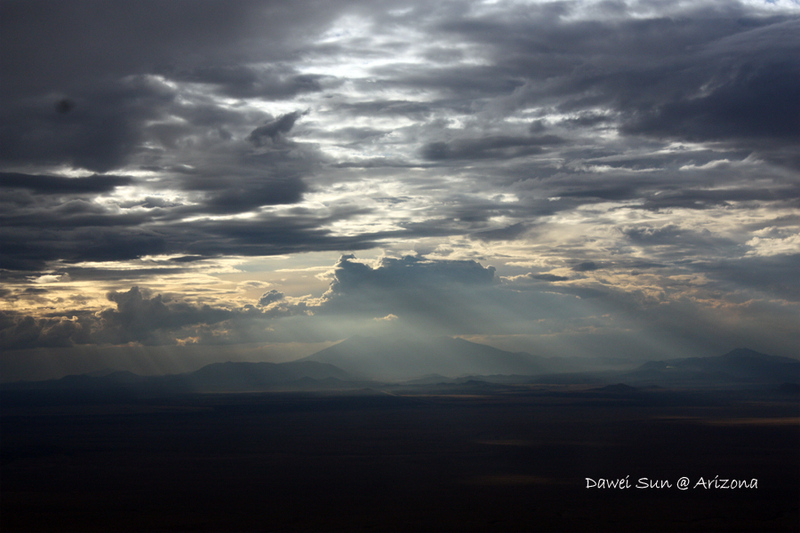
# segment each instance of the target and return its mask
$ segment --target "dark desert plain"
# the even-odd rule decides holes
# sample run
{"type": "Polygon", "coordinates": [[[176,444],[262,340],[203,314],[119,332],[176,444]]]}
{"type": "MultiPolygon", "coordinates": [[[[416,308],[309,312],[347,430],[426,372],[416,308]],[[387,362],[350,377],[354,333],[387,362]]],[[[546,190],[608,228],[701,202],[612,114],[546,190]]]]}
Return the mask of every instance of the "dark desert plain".
{"type": "Polygon", "coordinates": [[[0,0],[0,532],[265,532],[269,531],[800,532],[800,2],[796,0],[324,0],[0,0]]]}
{"type": "Polygon", "coordinates": [[[190,393],[177,382],[144,384],[133,379],[85,378],[80,385],[67,380],[19,383],[2,390],[2,530],[8,531],[798,531],[800,494],[800,364],[794,363],[782,386],[692,376],[691,386],[664,388],[647,384],[653,373],[571,374],[428,379],[400,384],[305,378],[253,383],[257,370],[244,363],[227,364],[223,381],[193,374],[192,387],[215,391],[190,393]],[[642,385],[601,384],[618,376],[642,385]],[[232,392],[259,387],[270,392],[232,392]]]}

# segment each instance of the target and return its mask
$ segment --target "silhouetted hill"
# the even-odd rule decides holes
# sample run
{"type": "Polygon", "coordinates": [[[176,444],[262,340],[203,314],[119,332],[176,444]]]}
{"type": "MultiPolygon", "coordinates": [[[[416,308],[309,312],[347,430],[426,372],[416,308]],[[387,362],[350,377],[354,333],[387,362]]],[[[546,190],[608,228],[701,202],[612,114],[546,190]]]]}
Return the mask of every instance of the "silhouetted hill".
{"type": "Polygon", "coordinates": [[[403,387],[437,386],[469,388],[530,383],[609,385],[591,394],[639,395],[636,387],[657,385],[694,388],[766,385],[785,394],[795,393],[800,381],[800,360],[768,355],[745,349],[737,349],[721,356],[648,362],[629,372],[604,372],[558,373],[552,369],[550,360],[524,353],[513,353],[456,338],[441,337],[422,339],[383,339],[354,337],[301,360],[283,363],[226,362],[208,365],[194,372],[161,376],[140,376],[123,370],[103,375],[73,375],[51,381],[6,383],[0,387],[7,401],[10,393],[41,393],[71,401],[170,395],[201,392],[248,392],[288,390],[327,390],[360,388],[377,381],[404,382],[403,387]]]}
{"type": "Polygon", "coordinates": [[[524,353],[514,353],[456,338],[444,337],[420,338],[373,338],[356,336],[307,357],[303,360],[332,364],[352,374],[368,379],[391,381],[419,379],[433,374],[452,378],[468,375],[507,374],[538,374],[550,371],[547,359],[524,353]]]}
{"type": "Polygon", "coordinates": [[[737,349],[720,356],[699,358],[699,357],[647,362],[631,372],[623,374],[628,379],[642,382],[675,383],[751,383],[769,383],[776,384],[787,381],[800,382],[800,361],[789,358],[764,354],[748,349],[737,349]]]}
{"type": "Polygon", "coordinates": [[[215,363],[189,373],[160,376],[140,376],[129,372],[121,371],[101,376],[85,375],[72,375],[56,380],[5,384],[2,389],[6,391],[43,391],[57,393],[103,394],[116,396],[125,395],[156,395],[198,392],[245,392],[292,388],[296,386],[298,390],[339,388],[347,386],[354,380],[348,373],[332,365],[311,361],[294,361],[284,363],[252,362],[237,362],[215,363]]]}
{"type": "Polygon", "coordinates": [[[616,384],[609,385],[596,389],[591,389],[594,391],[604,393],[620,395],[625,395],[636,394],[640,392],[638,388],[630,386],[621,382],[616,384]]]}
{"type": "Polygon", "coordinates": [[[184,382],[194,390],[203,391],[231,391],[262,390],[275,385],[288,383],[293,381],[302,380],[306,383],[310,380],[318,381],[333,378],[344,381],[351,380],[352,376],[333,365],[311,361],[294,361],[285,363],[274,363],[228,362],[211,364],[191,373],[174,376],[174,378],[184,382]]]}
{"type": "Polygon", "coordinates": [[[69,375],[59,379],[40,381],[31,381],[6,383],[2,385],[2,390],[39,390],[62,391],[76,390],[89,391],[123,391],[133,387],[143,386],[154,378],[142,376],[126,371],[114,371],[100,375],[86,374],[69,375]]]}

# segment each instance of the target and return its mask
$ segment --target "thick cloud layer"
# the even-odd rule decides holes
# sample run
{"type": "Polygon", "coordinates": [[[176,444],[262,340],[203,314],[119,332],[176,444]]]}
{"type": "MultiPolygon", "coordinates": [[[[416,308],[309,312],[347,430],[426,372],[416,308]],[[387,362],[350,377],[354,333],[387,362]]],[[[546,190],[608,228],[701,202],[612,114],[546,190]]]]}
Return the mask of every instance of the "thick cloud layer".
{"type": "Polygon", "coordinates": [[[800,8],[792,0],[670,3],[652,1],[336,2],[207,1],[75,2],[50,1],[0,2],[0,97],[0,275],[3,279],[4,345],[13,347],[176,342],[177,338],[232,343],[296,335],[335,341],[335,317],[384,318],[451,333],[525,339],[551,351],[588,350],[580,340],[607,330],[605,341],[632,330],[634,352],[675,340],[674,351],[722,347],[711,332],[740,331],[750,347],[794,356],[797,346],[789,325],[799,323],[800,191],[800,8]]]}

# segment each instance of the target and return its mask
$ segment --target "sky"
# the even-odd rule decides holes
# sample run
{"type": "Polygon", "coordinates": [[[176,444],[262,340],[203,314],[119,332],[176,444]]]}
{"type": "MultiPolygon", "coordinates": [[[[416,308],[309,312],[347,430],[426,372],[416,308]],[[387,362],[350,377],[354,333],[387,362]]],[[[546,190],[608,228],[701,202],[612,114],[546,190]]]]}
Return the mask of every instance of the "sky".
{"type": "Polygon", "coordinates": [[[101,366],[163,373],[213,360],[287,360],[304,356],[352,335],[447,335],[537,355],[639,360],[718,355],[738,346],[790,357],[800,356],[800,10],[798,0],[754,1],[334,1],[1,1],[0,6],[0,341],[3,380],[50,376],[101,366]]]}

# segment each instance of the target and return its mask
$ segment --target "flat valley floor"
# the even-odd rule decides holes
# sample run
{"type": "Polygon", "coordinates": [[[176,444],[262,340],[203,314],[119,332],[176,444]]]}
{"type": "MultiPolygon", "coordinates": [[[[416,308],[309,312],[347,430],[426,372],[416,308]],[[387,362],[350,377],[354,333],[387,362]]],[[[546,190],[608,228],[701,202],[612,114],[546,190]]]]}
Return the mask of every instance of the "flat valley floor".
{"type": "Polygon", "coordinates": [[[5,531],[568,531],[799,531],[800,523],[800,404],[797,397],[770,393],[588,391],[572,387],[525,387],[449,390],[414,388],[321,393],[202,394],[164,398],[47,397],[9,393],[2,398],[2,461],[0,530],[5,531]],[[722,489],[723,479],[757,481],[757,488],[722,489]],[[587,488],[587,477],[600,484],[626,479],[631,488],[587,488]],[[641,477],[664,488],[635,488],[641,477]],[[689,477],[689,488],[680,491],[676,485],[680,477],[689,477]]]}

